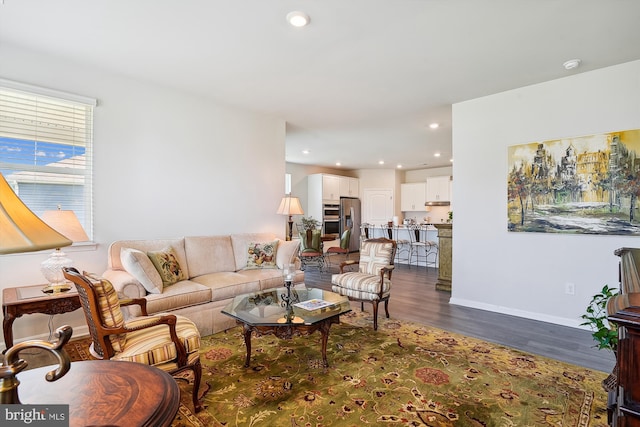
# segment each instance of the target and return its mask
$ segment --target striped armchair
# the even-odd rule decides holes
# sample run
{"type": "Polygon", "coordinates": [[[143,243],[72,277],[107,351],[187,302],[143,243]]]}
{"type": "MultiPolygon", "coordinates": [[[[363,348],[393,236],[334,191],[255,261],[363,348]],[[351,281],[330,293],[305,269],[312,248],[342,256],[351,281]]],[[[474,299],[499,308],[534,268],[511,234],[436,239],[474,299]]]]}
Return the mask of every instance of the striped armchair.
{"type": "Polygon", "coordinates": [[[348,297],[352,300],[361,302],[361,309],[364,310],[364,302],[372,302],[373,309],[374,330],[377,330],[377,323],[378,305],[381,301],[385,301],[385,315],[389,318],[388,305],[391,287],[391,275],[394,268],[394,261],[397,245],[394,240],[383,238],[367,239],[361,242],[359,263],[357,272],[344,270],[346,266],[356,265],[356,261],[352,260],[343,261],[340,265],[340,274],[332,274],[332,291],[348,297]]]}
{"type": "Polygon", "coordinates": [[[202,375],[199,351],[200,343],[200,335],[194,323],[183,316],[168,314],[147,315],[145,299],[137,299],[119,300],[116,292],[109,281],[85,272],[81,274],[74,268],[64,267],[63,271],[65,277],[76,285],[92,339],[91,354],[98,359],[104,359],[135,362],[154,366],[175,376],[189,369],[194,373],[193,394],[193,403],[196,413],[202,409],[198,394],[202,375]],[[142,315],[125,321],[121,307],[135,304],[141,307],[142,315]]]}

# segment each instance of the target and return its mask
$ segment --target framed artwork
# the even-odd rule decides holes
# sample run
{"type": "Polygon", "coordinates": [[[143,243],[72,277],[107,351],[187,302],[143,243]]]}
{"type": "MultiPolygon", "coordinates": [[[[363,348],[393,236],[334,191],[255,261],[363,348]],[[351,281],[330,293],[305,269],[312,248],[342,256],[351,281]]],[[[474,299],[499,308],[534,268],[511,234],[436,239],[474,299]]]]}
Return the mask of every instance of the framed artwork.
{"type": "Polygon", "coordinates": [[[638,209],[638,197],[640,193],[640,129],[528,143],[508,147],[508,176],[507,180],[508,230],[512,232],[529,232],[614,235],[640,235],[640,213],[638,209]]]}

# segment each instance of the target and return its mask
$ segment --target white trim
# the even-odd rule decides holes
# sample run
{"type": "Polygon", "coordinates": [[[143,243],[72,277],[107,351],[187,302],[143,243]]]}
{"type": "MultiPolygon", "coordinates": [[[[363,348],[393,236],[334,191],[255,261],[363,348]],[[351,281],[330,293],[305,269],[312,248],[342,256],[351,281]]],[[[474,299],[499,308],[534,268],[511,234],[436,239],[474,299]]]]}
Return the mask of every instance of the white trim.
{"type": "Polygon", "coordinates": [[[540,313],[514,309],[512,308],[490,304],[482,303],[465,299],[455,298],[452,297],[449,301],[450,304],[499,313],[543,322],[581,329],[589,329],[586,327],[579,324],[583,322],[578,319],[565,318],[561,317],[544,315],[540,313]]]}
{"type": "Polygon", "coordinates": [[[3,87],[33,94],[55,98],[63,99],[67,101],[94,107],[97,106],[97,99],[92,98],[51,89],[13,81],[0,78],[0,87],[3,87]]]}

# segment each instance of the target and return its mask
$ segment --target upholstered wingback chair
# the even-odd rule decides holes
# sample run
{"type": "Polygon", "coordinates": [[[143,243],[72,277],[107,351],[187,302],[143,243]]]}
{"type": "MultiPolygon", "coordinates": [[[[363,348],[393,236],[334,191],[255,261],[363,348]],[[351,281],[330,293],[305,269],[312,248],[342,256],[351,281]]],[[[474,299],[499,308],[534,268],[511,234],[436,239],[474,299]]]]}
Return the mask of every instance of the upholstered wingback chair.
{"type": "Polygon", "coordinates": [[[360,259],[358,263],[358,271],[345,271],[346,267],[357,264],[355,260],[348,260],[340,263],[340,274],[332,274],[332,291],[348,297],[352,300],[361,302],[361,309],[363,310],[364,302],[370,302],[373,306],[373,312],[374,330],[377,330],[378,303],[385,301],[385,315],[389,318],[388,304],[391,290],[391,275],[394,268],[394,259],[397,246],[394,240],[383,238],[375,238],[361,242],[360,251],[360,259]]]}
{"type": "Polygon", "coordinates": [[[193,404],[196,411],[203,409],[198,395],[202,373],[199,353],[200,335],[194,323],[184,316],[168,314],[147,315],[145,299],[137,299],[119,300],[115,290],[109,281],[85,272],[81,274],[74,268],[64,267],[63,272],[65,277],[76,285],[82,306],[92,339],[91,354],[100,359],[105,359],[136,362],[154,366],[165,371],[174,376],[190,369],[194,373],[193,394],[193,404]],[[120,307],[134,304],[140,306],[143,315],[126,321],[120,307]]]}

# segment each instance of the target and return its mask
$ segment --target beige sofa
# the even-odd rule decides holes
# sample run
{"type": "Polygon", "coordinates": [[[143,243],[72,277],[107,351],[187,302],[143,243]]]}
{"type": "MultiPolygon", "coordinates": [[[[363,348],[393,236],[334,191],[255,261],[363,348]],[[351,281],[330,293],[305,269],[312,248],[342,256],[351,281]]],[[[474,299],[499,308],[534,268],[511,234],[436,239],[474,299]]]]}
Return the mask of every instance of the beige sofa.
{"type": "MultiPolygon", "coordinates": [[[[208,335],[236,326],[234,319],[221,313],[221,309],[236,295],[282,286],[284,282],[283,267],[290,262],[296,265],[296,272],[293,282],[298,285],[304,281],[304,272],[299,269],[298,241],[284,241],[268,233],[249,233],[215,236],[199,236],[160,240],[124,240],[111,243],[108,253],[108,268],[102,276],[111,282],[121,298],[146,298],[148,313],[169,312],[184,315],[194,322],[202,335],[208,335]],[[154,288],[161,276],[146,255],[152,251],[160,251],[171,248],[179,265],[181,278],[186,278],[168,286],[159,285],[159,289],[154,288]],[[250,244],[271,242],[277,241],[274,266],[266,268],[253,262],[248,264],[250,244]]],[[[130,308],[128,316],[139,315],[139,309],[130,308]]]]}

